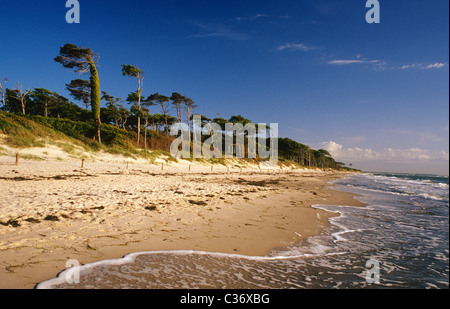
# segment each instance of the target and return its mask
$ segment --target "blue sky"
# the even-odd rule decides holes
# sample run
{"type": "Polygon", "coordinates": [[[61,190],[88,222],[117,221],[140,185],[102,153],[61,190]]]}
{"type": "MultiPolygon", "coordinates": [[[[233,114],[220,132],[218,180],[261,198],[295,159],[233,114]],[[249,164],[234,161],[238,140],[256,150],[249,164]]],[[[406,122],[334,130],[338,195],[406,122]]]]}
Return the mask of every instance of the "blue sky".
{"type": "Polygon", "coordinates": [[[279,135],[291,138],[316,148],[326,148],[339,160],[365,170],[415,172],[448,174],[449,128],[449,2],[445,0],[379,0],[381,8],[381,24],[368,24],[365,19],[366,11],[365,0],[224,1],[198,0],[122,1],[79,0],[81,11],[81,24],[68,24],[65,20],[65,0],[25,1],[2,0],[0,7],[0,76],[9,78],[8,88],[19,82],[26,88],[44,87],[68,96],[64,86],[77,76],[53,61],[62,45],[69,43],[90,48],[101,55],[99,72],[102,90],[123,98],[136,89],[136,82],[121,75],[121,64],[137,65],[145,72],[144,95],[158,92],[168,95],[176,91],[193,98],[199,107],[197,111],[212,118],[218,114],[225,119],[238,113],[256,122],[279,123],[279,135]]]}

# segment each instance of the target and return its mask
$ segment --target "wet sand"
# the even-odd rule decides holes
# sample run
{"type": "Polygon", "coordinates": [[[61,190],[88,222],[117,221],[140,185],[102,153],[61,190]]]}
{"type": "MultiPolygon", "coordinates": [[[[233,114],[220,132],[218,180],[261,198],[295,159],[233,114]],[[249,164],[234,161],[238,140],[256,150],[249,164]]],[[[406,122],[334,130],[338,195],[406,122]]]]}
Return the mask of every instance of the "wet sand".
{"type": "Polygon", "coordinates": [[[28,289],[43,281],[56,277],[58,273],[65,269],[67,260],[75,259],[83,264],[109,259],[117,259],[134,252],[169,250],[190,250],[262,256],[277,248],[287,246],[322,232],[334,214],[309,207],[315,204],[362,205],[349,193],[332,190],[329,181],[346,175],[342,173],[311,170],[279,171],[270,170],[232,169],[225,167],[195,167],[189,172],[185,167],[173,166],[162,167],[151,165],[130,165],[128,169],[124,165],[101,163],[88,165],[83,169],[75,162],[25,162],[19,166],[0,164],[0,278],[0,288],[28,289]]]}

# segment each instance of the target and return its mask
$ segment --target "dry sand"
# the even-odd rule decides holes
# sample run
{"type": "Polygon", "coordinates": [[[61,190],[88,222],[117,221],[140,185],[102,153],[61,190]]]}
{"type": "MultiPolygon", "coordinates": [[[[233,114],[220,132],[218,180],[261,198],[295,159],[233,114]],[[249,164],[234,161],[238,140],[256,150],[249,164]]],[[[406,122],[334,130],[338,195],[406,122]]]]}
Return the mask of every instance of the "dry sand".
{"type": "Polygon", "coordinates": [[[167,166],[162,171],[160,165],[132,164],[127,168],[125,162],[104,163],[87,163],[82,170],[76,161],[54,162],[21,161],[19,167],[0,159],[0,288],[13,288],[26,289],[33,288],[37,283],[53,278],[64,269],[68,260],[75,259],[84,264],[107,259],[115,259],[134,252],[161,250],[193,250],[261,256],[268,254],[271,250],[298,242],[307,237],[321,233],[333,214],[309,207],[314,204],[328,204],[363,205],[348,193],[331,190],[328,182],[345,174],[310,170],[280,171],[248,169],[229,169],[223,166],[215,166],[212,172],[210,166],[192,165],[190,173],[186,164],[167,166]]]}

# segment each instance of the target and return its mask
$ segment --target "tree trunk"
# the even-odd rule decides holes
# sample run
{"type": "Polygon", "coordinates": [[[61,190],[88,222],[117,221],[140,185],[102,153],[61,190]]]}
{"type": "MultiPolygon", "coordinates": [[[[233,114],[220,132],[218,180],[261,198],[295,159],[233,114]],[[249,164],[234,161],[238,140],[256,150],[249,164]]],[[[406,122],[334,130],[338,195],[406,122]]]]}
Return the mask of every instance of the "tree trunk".
{"type": "Polygon", "coordinates": [[[137,141],[139,147],[140,138],[141,124],[141,119],[142,118],[138,117],[138,134],[137,141]]]}
{"type": "Polygon", "coordinates": [[[168,120],[168,118],[166,114],[165,115],[165,124],[166,136],[169,136],[168,120]]]}
{"type": "Polygon", "coordinates": [[[180,124],[182,124],[182,109],[181,102],[177,104],[177,114],[180,124]]]}
{"type": "Polygon", "coordinates": [[[21,102],[22,112],[24,116],[25,114],[25,107],[24,98],[21,98],[21,102]]]}
{"type": "MultiPolygon", "coordinates": [[[[140,75],[138,75],[138,110],[141,111],[141,99],[142,87],[142,83],[140,75]]],[[[138,116],[138,131],[137,142],[139,148],[140,136],[140,116],[138,116]]]]}
{"type": "Polygon", "coordinates": [[[187,115],[188,127],[189,143],[191,142],[191,129],[190,114],[190,110],[188,106],[187,109],[187,115]]]}
{"type": "Polygon", "coordinates": [[[144,142],[145,146],[145,156],[147,159],[147,133],[148,119],[146,119],[145,126],[144,142]]]}
{"type": "Polygon", "coordinates": [[[5,95],[6,97],[1,81],[0,83],[0,93],[2,96],[2,108],[4,108],[6,104],[5,103],[5,95]]]}

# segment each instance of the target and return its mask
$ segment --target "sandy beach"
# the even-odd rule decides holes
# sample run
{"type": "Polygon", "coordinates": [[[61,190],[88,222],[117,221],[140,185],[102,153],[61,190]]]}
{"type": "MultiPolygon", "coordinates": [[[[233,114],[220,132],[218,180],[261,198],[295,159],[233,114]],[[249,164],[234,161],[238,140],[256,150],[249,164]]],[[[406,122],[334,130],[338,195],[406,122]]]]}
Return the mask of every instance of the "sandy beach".
{"type": "Polygon", "coordinates": [[[362,205],[352,194],[332,190],[329,181],[346,175],[338,172],[313,170],[278,170],[245,168],[241,169],[222,166],[192,165],[190,172],[186,164],[170,164],[165,166],[136,163],[127,165],[123,162],[87,162],[82,169],[79,161],[21,161],[18,167],[9,159],[0,161],[0,284],[0,288],[30,289],[40,282],[56,277],[65,267],[67,261],[73,259],[83,264],[109,259],[117,259],[134,252],[165,250],[192,250],[262,256],[277,248],[287,246],[322,232],[333,213],[319,210],[309,207],[314,204],[362,205]]]}

